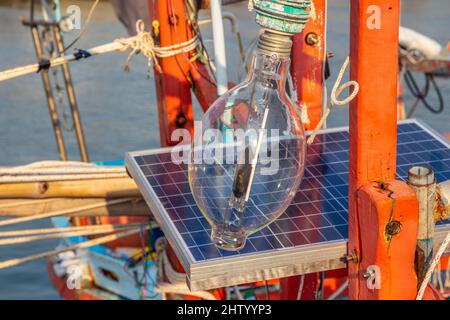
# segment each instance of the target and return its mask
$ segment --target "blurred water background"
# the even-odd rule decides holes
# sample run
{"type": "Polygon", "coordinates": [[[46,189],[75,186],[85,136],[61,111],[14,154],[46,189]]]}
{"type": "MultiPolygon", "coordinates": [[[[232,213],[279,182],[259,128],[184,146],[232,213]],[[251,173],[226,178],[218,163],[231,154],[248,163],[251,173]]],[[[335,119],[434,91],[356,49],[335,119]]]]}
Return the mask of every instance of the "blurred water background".
{"type": "MultiPolygon", "coordinates": [[[[124,73],[121,69],[127,55],[114,53],[72,64],[71,69],[91,160],[96,161],[122,159],[125,152],[158,147],[159,142],[155,92],[153,79],[147,80],[146,60],[141,57],[134,58],[130,73],[124,73]]],[[[41,160],[58,158],[56,147],[40,76],[32,75],[0,83],[0,166],[19,165],[41,160]]],[[[29,16],[29,0],[0,0],[0,70],[36,62],[30,30],[20,25],[18,16],[29,16]]],[[[46,261],[42,260],[0,271],[0,299],[59,299],[51,284],[46,269],[46,261]]],[[[450,39],[450,4],[448,0],[402,0],[402,25],[416,30],[429,36],[445,46],[450,39]]],[[[349,0],[329,1],[328,18],[328,50],[336,53],[331,62],[332,75],[328,85],[330,89],[339,69],[348,53],[349,15],[349,0]]],[[[124,27],[119,23],[109,2],[102,1],[95,12],[87,33],[77,44],[77,48],[87,48],[106,43],[126,34],[124,27]]],[[[435,116],[421,106],[415,115],[442,133],[450,131],[450,80],[438,78],[437,82],[442,91],[446,105],[444,113],[435,116]]],[[[224,10],[234,13],[238,18],[244,44],[248,45],[256,35],[258,29],[247,9],[248,5],[244,2],[225,6],[224,10]]],[[[57,240],[0,248],[0,261],[52,249],[57,245],[57,240]]],[[[238,48],[229,26],[225,23],[229,79],[237,82],[239,63],[238,48]]],[[[348,125],[348,108],[336,108],[328,123],[330,127],[348,125]]],[[[93,1],[71,0],[62,2],[63,10],[73,4],[79,5],[85,18],[93,1]]],[[[65,134],[70,159],[78,160],[76,141],[72,134],[65,134]]],[[[22,227],[49,227],[49,222],[38,221],[22,227]]],[[[204,38],[211,39],[210,25],[201,27],[204,38]]],[[[410,107],[414,99],[406,92],[405,102],[410,107]]],[[[76,33],[66,34],[66,44],[75,37],[76,33]]],[[[196,104],[196,119],[202,115],[196,104]]],[[[212,41],[206,41],[207,46],[211,49],[212,41]]],[[[202,11],[202,16],[209,14],[202,11]]]]}

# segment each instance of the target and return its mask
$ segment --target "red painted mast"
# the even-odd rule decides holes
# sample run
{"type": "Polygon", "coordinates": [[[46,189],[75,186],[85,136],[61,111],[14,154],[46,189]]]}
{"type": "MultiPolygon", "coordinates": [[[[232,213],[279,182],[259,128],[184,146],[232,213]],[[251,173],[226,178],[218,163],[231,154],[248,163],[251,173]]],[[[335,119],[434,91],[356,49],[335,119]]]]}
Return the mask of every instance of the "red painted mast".
{"type": "Polygon", "coordinates": [[[311,16],[302,33],[295,35],[292,52],[292,65],[291,70],[294,86],[297,89],[298,101],[301,107],[307,106],[310,123],[306,125],[306,129],[314,129],[322,117],[323,81],[323,67],[325,48],[326,0],[318,0],[314,2],[314,14],[311,16]]]}

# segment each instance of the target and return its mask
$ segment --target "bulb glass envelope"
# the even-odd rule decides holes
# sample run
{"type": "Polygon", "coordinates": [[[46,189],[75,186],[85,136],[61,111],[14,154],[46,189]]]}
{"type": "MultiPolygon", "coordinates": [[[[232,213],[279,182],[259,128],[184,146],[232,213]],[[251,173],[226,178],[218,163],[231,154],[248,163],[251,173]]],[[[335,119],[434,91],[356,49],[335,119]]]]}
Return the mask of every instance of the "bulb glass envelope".
{"type": "Polygon", "coordinates": [[[270,224],[286,210],[297,190],[303,175],[306,149],[304,129],[295,107],[285,91],[290,61],[289,57],[282,57],[257,51],[247,80],[229,91],[217,100],[203,116],[201,129],[196,132],[192,145],[189,169],[189,180],[192,193],[198,206],[212,228],[211,238],[219,248],[227,250],[238,250],[243,248],[248,236],[270,224]]]}

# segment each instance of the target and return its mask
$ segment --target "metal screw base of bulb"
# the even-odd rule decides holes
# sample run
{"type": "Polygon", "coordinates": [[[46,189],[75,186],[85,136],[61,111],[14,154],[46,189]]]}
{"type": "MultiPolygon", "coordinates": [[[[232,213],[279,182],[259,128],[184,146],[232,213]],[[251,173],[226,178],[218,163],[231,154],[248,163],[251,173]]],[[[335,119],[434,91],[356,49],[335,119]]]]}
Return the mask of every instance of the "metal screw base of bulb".
{"type": "Polygon", "coordinates": [[[223,226],[221,226],[212,229],[211,239],[215,245],[219,248],[223,250],[232,251],[236,251],[242,249],[245,245],[247,237],[244,232],[233,232],[228,230],[224,230],[223,226]]]}
{"type": "Polygon", "coordinates": [[[259,37],[258,41],[258,45],[257,47],[260,52],[267,55],[276,55],[280,57],[290,57],[293,43],[292,39],[292,35],[275,32],[271,30],[266,29],[259,37]]]}

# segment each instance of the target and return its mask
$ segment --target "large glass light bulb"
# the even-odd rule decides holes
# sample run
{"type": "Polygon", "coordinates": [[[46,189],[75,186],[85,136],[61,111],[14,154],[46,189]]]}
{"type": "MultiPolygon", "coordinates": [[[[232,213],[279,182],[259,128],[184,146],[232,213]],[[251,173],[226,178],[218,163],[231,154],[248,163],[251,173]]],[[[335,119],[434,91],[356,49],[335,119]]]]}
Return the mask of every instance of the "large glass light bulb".
{"type": "Polygon", "coordinates": [[[290,65],[291,37],[265,31],[260,37],[247,80],[232,89],[219,98],[203,116],[201,130],[196,130],[191,149],[191,160],[189,164],[189,181],[192,193],[199,208],[210,224],[212,229],[211,238],[218,247],[227,250],[238,250],[244,247],[247,237],[277,219],[287,208],[296,192],[302,178],[304,169],[306,146],[303,126],[294,105],[285,90],[290,65]]]}

